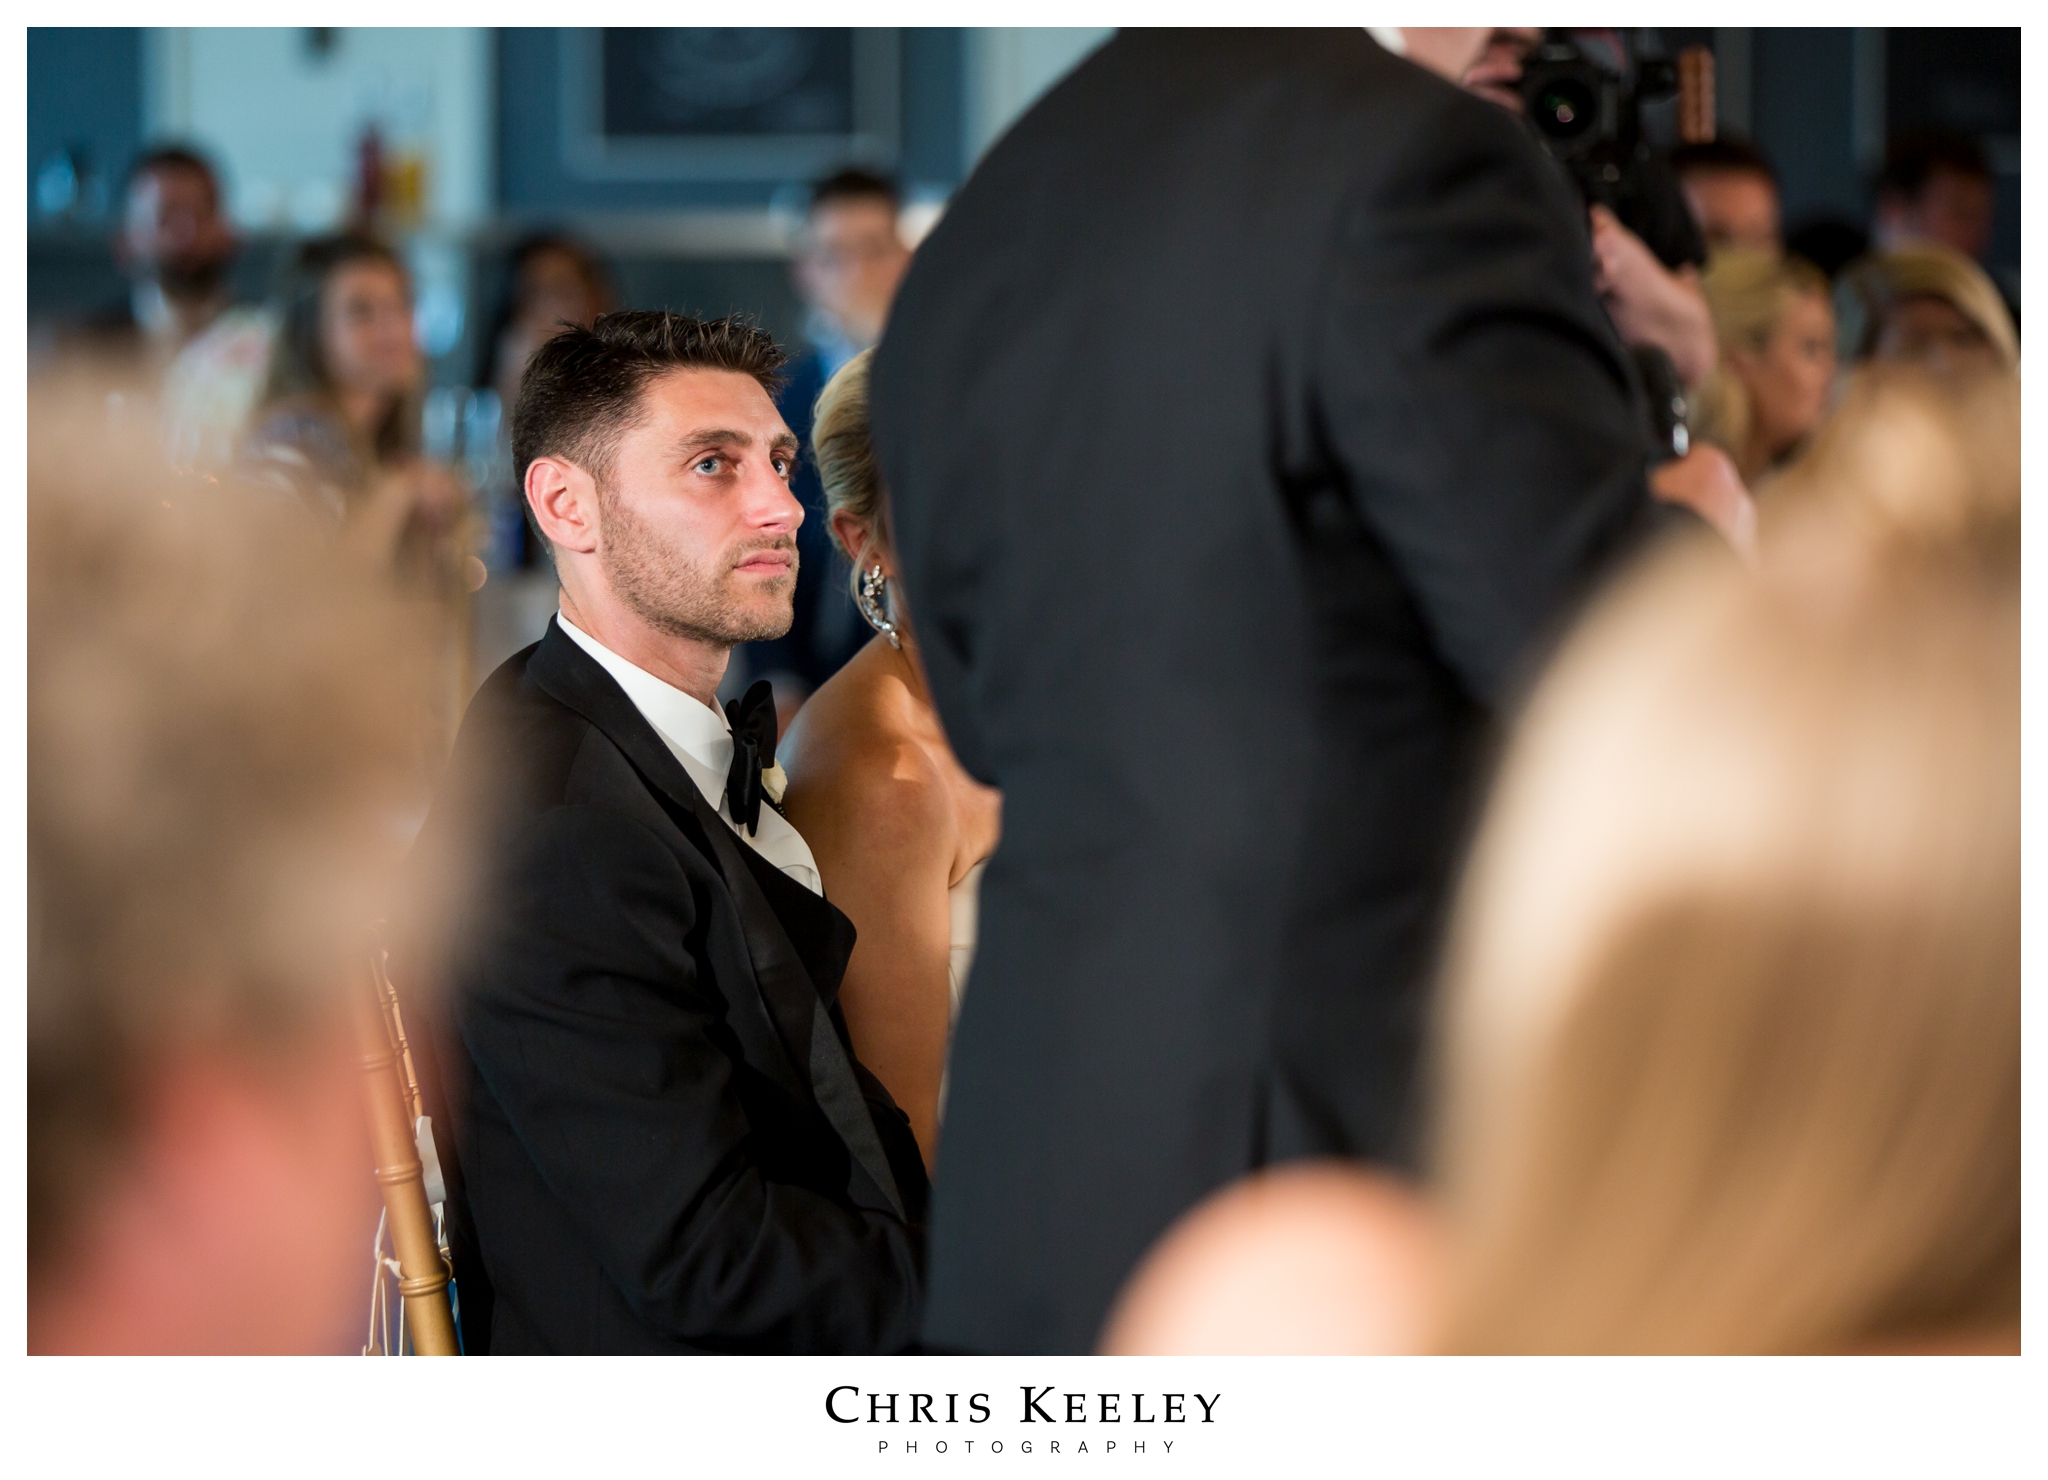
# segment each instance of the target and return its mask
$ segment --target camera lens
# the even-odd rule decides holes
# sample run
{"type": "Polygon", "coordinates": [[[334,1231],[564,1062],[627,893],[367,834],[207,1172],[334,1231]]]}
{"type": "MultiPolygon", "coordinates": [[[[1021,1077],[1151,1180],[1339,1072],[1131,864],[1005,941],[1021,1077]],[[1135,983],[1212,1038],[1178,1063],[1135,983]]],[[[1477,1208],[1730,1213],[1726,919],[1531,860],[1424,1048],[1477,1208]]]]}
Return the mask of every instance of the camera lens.
{"type": "Polygon", "coordinates": [[[1535,123],[1543,132],[1560,139],[1574,138],[1594,126],[1598,113],[1598,100],[1590,89],[1577,79],[1558,78],[1538,92],[1532,112],[1535,123]]]}

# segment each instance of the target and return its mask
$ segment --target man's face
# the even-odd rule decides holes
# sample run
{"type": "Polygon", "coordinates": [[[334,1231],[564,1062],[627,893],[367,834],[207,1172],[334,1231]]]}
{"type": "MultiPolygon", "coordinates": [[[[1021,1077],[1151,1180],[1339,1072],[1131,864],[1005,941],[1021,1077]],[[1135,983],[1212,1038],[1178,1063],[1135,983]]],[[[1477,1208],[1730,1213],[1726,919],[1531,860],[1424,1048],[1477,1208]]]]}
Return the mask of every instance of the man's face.
{"type": "Polygon", "coordinates": [[[832,318],[848,338],[863,347],[879,340],[895,292],[912,255],[900,237],[895,209],[881,197],[857,197],[824,202],[810,214],[796,266],[797,285],[805,298],[832,318]]]}
{"type": "Polygon", "coordinates": [[[1731,248],[1776,253],[1782,246],[1778,193],[1768,177],[1750,170],[1704,169],[1691,171],[1681,179],[1681,188],[1711,252],[1731,248]]]}
{"type": "Polygon", "coordinates": [[[621,601],[651,626],[670,635],[727,646],[781,636],[791,627],[798,561],[795,538],[804,510],[787,486],[799,446],[762,386],[750,375],[722,370],[688,369],[667,372],[643,388],[639,420],[619,437],[609,477],[598,483],[599,564],[604,578],[621,601]]]}
{"type": "Polygon", "coordinates": [[[1462,84],[1466,89],[1519,115],[1525,111],[1519,88],[1525,58],[1542,40],[1542,28],[1495,28],[1490,34],[1478,59],[1463,73],[1462,84]]]}
{"type": "Polygon", "coordinates": [[[209,291],[218,284],[236,248],[233,233],[221,215],[215,183],[202,172],[177,164],[147,170],[132,183],[126,200],[119,252],[130,273],[157,282],[172,295],[209,291]]]}

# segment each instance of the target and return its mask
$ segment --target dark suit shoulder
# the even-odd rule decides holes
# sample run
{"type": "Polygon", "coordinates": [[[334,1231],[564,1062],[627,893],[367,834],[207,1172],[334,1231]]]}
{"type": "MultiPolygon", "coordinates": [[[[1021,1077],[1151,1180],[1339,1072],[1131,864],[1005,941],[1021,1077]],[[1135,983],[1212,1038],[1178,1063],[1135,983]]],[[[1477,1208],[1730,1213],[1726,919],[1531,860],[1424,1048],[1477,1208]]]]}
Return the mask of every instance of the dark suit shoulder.
{"type": "Polygon", "coordinates": [[[564,799],[579,754],[596,730],[588,719],[544,690],[529,671],[538,643],[512,656],[486,679],[471,701],[459,731],[444,785],[496,812],[544,806],[564,799]]]}
{"type": "MultiPolygon", "coordinates": [[[[696,822],[666,798],[612,732],[552,692],[536,675],[545,650],[538,644],[508,659],[480,688],[467,712],[443,784],[440,805],[473,819],[488,848],[510,847],[512,836],[538,815],[560,807],[583,808],[621,818],[641,828],[684,859],[691,871],[717,872],[696,822]]],[[[573,662],[588,662],[578,650],[570,649],[573,662]]],[[[616,700],[630,713],[630,702],[620,693],[616,700]]],[[[649,730],[649,745],[662,744],[649,730]]]]}
{"type": "Polygon", "coordinates": [[[686,945],[698,917],[690,871],[671,837],[618,808],[565,803],[529,812],[509,822],[493,855],[493,916],[478,938],[494,968],[478,973],[474,983],[478,1001],[577,995],[594,973],[679,990],[698,979],[686,945]]]}

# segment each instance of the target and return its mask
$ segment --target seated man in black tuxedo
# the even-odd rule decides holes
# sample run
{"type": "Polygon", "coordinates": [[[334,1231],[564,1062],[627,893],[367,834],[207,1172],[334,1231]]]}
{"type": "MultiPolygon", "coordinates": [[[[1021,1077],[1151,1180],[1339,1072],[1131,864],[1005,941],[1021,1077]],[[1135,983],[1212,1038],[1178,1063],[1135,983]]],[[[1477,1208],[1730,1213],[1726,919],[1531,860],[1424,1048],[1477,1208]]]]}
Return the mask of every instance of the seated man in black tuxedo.
{"type": "Polygon", "coordinates": [[[447,976],[456,996],[460,1163],[483,1268],[494,1292],[492,1352],[873,1352],[907,1347],[919,1318],[925,1178],[907,1120],[853,1055],[835,997],[855,932],[822,893],[810,849],[778,812],[772,700],[765,682],[721,714],[714,696],[733,644],[779,635],[790,623],[801,507],[787,486],[798,445],[772,403],[784,357],[766,334],[742,322],[633,311],[559,334],[534,355],[513,414],[513,447],[534,524],[550,546],[562,586],[558,621],[487,680],[469,709],[422,849],[459,817],[485,829],[489,880],[460,917],[447,976]]]}

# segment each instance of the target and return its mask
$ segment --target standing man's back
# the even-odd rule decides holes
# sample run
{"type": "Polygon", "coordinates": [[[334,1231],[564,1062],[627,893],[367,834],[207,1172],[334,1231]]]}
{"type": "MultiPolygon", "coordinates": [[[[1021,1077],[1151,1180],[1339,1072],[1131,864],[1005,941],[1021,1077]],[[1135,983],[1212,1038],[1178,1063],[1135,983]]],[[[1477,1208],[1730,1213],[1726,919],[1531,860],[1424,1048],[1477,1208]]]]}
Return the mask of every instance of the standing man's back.
{"type": "Polygon", "coordinates": [[[982,945],[957,1041],[940,1160],[927,1336],[935,1345],[1000,1350],[1086,1350],[1123,1275],[1165,1225],[1211,1188],[1263,1162],[1304,1154],[1398,1154],[1428,966],[1483,725],[1531,650],[1642,511],[1644,450],[1627,367],[1590,287],[1586,239],[1565,186],[1507,117],[1389,54],[1361,32],[1130,33],[1107,46],[1023,120],[979,169],[912,266],[875,371],[875,425],[930,685],[963,763],[1005,791],[1006,835],[985,882],[982,945]]]}

